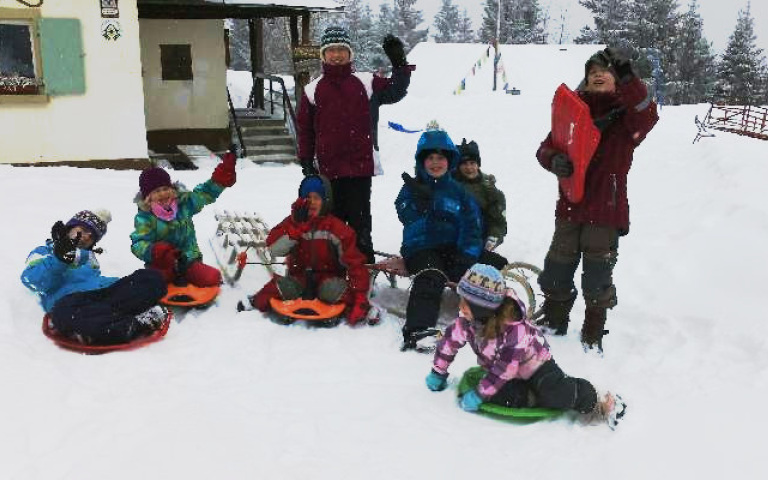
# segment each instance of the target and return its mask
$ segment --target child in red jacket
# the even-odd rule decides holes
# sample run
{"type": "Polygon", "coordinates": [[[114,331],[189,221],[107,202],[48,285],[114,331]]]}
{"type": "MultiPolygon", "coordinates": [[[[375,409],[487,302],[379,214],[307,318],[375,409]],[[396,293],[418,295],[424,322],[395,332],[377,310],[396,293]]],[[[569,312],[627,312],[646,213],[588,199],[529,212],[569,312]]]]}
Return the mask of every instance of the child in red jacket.
{"type": "Polygon", "coordinates": [[[369,307],[367,296],[370,279],[365,263],[365,258],[357,248],[355,232],[343,222],[331,214],[331,190],[327,179],[318,175],[310,175],[303,179],[299,188],[299,197],[292,206],[292,213],[270,231],[266,241],[267,246],[274,257],[286,256],[286,276],[275,275],[250,301],[252,306],[265,312],[270,310],[270,299],[276,297],[286,300],[301,298],[307,288],[316,287],[315,293],[318,299],[329,304],[343,302],[348,305],[347,324],[354,325],[366,317],[369,307]]]}

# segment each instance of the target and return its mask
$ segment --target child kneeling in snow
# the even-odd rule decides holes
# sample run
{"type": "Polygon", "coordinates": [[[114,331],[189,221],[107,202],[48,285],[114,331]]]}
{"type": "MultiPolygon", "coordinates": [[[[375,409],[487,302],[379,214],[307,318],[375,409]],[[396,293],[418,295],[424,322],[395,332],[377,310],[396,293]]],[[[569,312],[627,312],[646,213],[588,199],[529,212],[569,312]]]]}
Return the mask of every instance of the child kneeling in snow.
{"type": "Polygon", "coordinates": [[[270,310],[270,298],[280,298],[287,300],[299,299],[307,293],[305,289],[317,287],[316,292],[308,292],[325,303],[333,304],[342,301],[348,305],[347,322],[353,326],[366,317],[369,307],[367,296],[370,279],[363,254],[357,249],[355,231],[329,212],[332,208],[330,183],[325,178],[318,175],[309,175],[302,180],[299,189],[299,198],[292,204],[292,213],[271,230],[265,242],[273,257],[286,256],[287,276],[276,276],[249,300],[251,306],[265,312],[270,310]]]}
{"type": "Polygon", "coordinates": [[[477,356],[478,364],[487,372],[476,388],[468,391],[460,399],[460,405],[465,411],[476,412],[484,401],[514,407],[532,406],[559,409],[569,409],[605,420],[612,429],[624,414],[626,405],[618,395],[607,393],[600,399],[592,384],[588,380],[567,376],[555,362],[550,352],[550,348],[541,331],[525,317],[525,306],[511,289],[507,290],[502,274],[491,265],[476,264],[462,277],[456,289],[460,296],[459,315],[437,344],[432,370],[426,378],[427,387],[433,391],[441,391],[447,387],[448,369],[459,349],[468,342],[477,356]],[[521,395],[521,389],[529,388],[535,399],[533,406],[528,404],[527,394],[521,395]]]}
{"type": "Polygon", "coordinates": [[[93,248],[106,232],[111,216],[108,211],[84,211],[76,213],[66,224],[58,220],[51,229],[51,237],[45,244],[34,249],[27,258],[26,266],[21,276],[22,283],[37,294],[44,309],[50,316],[52,326],[59,334],[76,339],[85,344],[100,345],[124,343],[136,337],[152,332],[162,324],[166,312],[157,306],[158,302],[166,293],[166,285],[159,272],[142,268],[123,278],[102,276],[93,248]]]}
{"type": "Polygon", "coordinates": [[[187,191],[178,183],[172,184],[169,174],[161,167],[153,167],[143,170],[139,179],[140,191],[135,200],[138,210],[134,220],[135,231],[130,235],[132,242],[131,251],[150,268],[159,270],[167,283],[183,280],[199,287],[215,286],[221,284],[221,274],[219,270],[202,262],[202,254],[198,246],[192,217],[217,199],[226,187],[231,187],[236,181],[235,163],[237,158],[233,152],[226,152],[222,162],[215,169],[210,179],[196,186],[193,191],[187,191]]]}

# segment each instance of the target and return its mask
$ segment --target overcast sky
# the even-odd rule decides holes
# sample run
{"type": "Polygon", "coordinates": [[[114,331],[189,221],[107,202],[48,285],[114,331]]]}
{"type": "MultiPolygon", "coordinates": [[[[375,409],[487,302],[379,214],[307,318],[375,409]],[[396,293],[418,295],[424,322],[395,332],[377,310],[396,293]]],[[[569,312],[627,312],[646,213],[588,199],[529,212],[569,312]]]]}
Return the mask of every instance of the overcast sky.
{"type": "MultiPolygon", "coordinates": [[[[705,35],[712,44],[716,52],[720,53],[727,45],[729,35],[733,32],[738,16],[738,11],[745,8],[749,0],[699,0],[699,12],[703,19],[705,35]]],[[[544,8],[549,8],[553,25],[559,25],[562,11],[566,12],[566,28],[570,31],[571,39],[576,36],[583,25],[592,24],[590,12],[579,4],[578,0],[540,0],[539,4],[544,8]]],[[[751,12],[757,37],[757,45],[768,53],[768,0],[752,0],[751,5],[751,12]]],[[[482,20],[484,0],[454,0],[454,4],[466,9],[473,22],[473,27],[477,30],[482,20]]],[[[425,21],[431,23],[435,15],[439,10],[442,0],[417,0],[416,7],[423,12],[425,21]]],[[[374,12],[378,12],[378,5],[387,0],[368,0],[374,12]]],[[[686,11],[690,0],[678,0],[682,11],[686,11]]]]}

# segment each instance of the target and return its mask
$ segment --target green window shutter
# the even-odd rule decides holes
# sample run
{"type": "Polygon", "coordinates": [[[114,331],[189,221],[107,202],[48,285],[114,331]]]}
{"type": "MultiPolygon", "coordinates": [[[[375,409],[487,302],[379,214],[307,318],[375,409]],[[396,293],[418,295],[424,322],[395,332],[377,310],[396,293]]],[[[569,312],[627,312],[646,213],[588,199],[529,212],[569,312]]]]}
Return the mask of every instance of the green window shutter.
{"type": "Polygon", "coordinates": [[[62,18],[40,18],[38,24],[39,28],[41,57],[43,69],[43,78],[45,85],[45,92],[49,95],[75,95],[85,93],[85,74],[84,55],[80,23],[80,19],[62,18]]]}

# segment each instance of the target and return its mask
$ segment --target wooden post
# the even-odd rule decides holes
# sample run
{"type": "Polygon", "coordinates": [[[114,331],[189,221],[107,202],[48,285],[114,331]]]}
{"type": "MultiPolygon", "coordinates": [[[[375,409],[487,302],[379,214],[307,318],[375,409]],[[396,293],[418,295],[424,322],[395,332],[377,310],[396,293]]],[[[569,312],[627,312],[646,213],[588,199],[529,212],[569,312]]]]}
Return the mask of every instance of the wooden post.
{"type": "Polygon", "coordinates": [[[263,110],[264,108],[264,83],[262,78],[256,78],[255,73],[263,73],[264,67],[264,52],[263,29],[263,18],[252,18],[248,20],[249,26],[249,39],[251,58],[251,65],[253,84],[254,102],[254,106],[263,110]]]}

